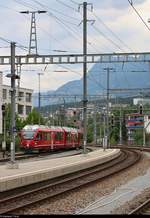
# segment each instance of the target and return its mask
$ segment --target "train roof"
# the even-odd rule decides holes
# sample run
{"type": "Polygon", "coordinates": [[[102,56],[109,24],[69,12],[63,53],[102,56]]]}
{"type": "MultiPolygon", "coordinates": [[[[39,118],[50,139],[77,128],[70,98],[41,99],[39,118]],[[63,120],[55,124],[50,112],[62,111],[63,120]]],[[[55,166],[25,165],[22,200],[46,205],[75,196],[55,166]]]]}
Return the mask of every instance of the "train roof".
{"type": "Polygon", "coordinates": [[[136,113],[132,113],[130,114],[126,114],[126,116],[144,116],[144,114],[136,113]]]}
{"type": "Polygon", "coordinates": [[[27,125],[25,126],[24,126],[22,130],[30,131],[34,131],[38,129],[43,130],[49,130],[58,131],[65,132],[63,131],[68,132],[72,132],[74,133],[81,132],[79,129],[70,127],[53,126],[38,125],[27,125]]]}
{"type": "Polygon", "coordinates": [[[43,129],[43,130],[51,128],[50,127],[43,125],[27,125],[23,127],[23,130],[29,130],[33,131],[39,129],[43,129]]]}

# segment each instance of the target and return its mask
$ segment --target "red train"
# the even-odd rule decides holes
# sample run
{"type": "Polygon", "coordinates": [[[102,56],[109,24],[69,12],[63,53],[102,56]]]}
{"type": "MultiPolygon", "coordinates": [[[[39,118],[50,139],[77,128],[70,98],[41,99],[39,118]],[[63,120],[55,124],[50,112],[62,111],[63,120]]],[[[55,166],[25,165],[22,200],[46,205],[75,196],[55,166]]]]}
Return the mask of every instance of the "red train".
{"type": "Polygon", "coordinates": [[[54,150],[66,148],[79,148],[81,145],[82,133],[79,129],[64,127],[50,127],[42,125],[26,125],[20,132],[19,134],[20,138],[20,146],[26,151],[30,151],[37,150],[41,151],[45,150],[49,151],[54,150]]]}

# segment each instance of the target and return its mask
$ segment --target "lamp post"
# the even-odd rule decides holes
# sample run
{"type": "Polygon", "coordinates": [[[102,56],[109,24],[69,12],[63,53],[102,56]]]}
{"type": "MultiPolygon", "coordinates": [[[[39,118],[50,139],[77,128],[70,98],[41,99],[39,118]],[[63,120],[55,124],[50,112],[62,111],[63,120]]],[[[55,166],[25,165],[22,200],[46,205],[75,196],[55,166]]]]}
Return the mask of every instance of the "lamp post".
{"type": "MultiPolygon", "coordinates": [[[[39,115],[41,110],[41,106],[40,97],[41,97],[40,90],[40,76],[45,74],[43,73],[38,73],[39,81],[39,92],[38,99],[38,103],[39,115]]],[[[39,117],[39,126],[40,124],[40,115],[39,117]]]]}

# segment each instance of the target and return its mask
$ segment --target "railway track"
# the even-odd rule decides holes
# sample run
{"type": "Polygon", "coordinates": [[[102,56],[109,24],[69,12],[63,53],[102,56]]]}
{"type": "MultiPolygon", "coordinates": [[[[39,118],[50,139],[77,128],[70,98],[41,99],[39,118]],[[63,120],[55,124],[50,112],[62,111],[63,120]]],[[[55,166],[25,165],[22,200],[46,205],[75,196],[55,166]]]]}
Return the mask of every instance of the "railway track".
{"type": "Polygon", "coordinates": [[[150,199],[147,200],[139,206],[133,210],[129,212],[128,216],[129,215],[150,215],[150,199]]]}
{"type": "MultiPolygon", "coordinates": [[[[44,153],[45,152],[41,153],[35,153],[31,154],[17,153],[15,155],[15,159],[18,160],[22,160],[35,158],[38,157],[36,158],[41,158],[46,157],[51,155],[51,156],[55,154],[61,154],[63,152],[72,151],[70,150],[63,151],[61,149],[60,151],[56,151],[44,153]]],[[[2,158],[0,159],[0,163],[5,163],[9,161],[10,160],[10,156],[9,154],[7,158],[2,158]]],[[[72,155],[77,155],[82,153],[82,150],[81,149],[79,150],[74,154],[69,154],[72,155]]],[[[92,150],[92,148],[87,148],[88,152],[91,152],[92,150]]],[[[64,156],[66,155],[65,153],[64,156]]]]}
{"type": "Polygon", "coordinates": [[[136,149],[142,151],[146,151],[150,152],[150,147],[146,146],[132,146],[118,145],[113,145],[115,146],[111,146],[111,148],[123,148],[132,149],[136,149]]]}
{"type": "Polygon", "coordinates": [[[57,196],[61,196],[62,194],[67,193],[76,189],[84,187],[89,184],[98,181],[121,171],[131,166],[140,160],[141,156],[141,152],[133,150],[123,149],[119,157],[106,163],[100,165],[95,167],[90,168],[87,170],[83,170],[79,172],[75,173],[48,181],[42,183],[31,185],[22,189],[20,188],[16,193],[16,190],[10,193],[5,193],[8,195],[1,195],[0,204],[0,215],[15,214],[21,213],[25,208],[29,208],[29,206],[33,206],[35,204],[39,204],[45,200],[49,199],[53,199],[57,196]]]}

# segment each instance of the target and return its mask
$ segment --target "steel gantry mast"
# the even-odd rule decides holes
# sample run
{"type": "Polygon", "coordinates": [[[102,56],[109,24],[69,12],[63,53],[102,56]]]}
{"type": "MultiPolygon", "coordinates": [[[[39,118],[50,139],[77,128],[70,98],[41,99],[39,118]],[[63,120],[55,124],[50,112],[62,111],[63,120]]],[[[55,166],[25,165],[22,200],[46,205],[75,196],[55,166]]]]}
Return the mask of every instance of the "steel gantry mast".
{"type": "MultiPolygon", "coordinates": [[[[84,55],[82,54],[69,54],[67,55],[37,55],[33,56],[25,55],[16,55],[15,58],[15,64],[29,65],[51,64],[83,64],[84,60],[84,55]]],[[[137,62],[150,62],[150,52],[140,52],[138,53],[113,53],[93,54],[87,54],[87,63],[91,64],[92,63],[116,63],[137,62]]],[[[0,56],[0,65],[10,65],[11,63],[11,56],[0,56]]]]}
{"type": "Polygon", "coordinates": [[[40,14],[42,13],[46,13],[46,11],[43,11],[40,10],[36,11],[22,11],[19,13],[27,14],[31,13],[31,23],[30,34],[29,49],[29,55],[36,55],[38,54],[37,49],[37,41],[36,26],[36,19],[35,15],[36,13],[40,14]]]}
{"type": "Polygon", "coordinates": [[[82,4],[83,8],[83,54],[79,54],[57,55],[39,55],[37,52],[37,44],[35,18],[35,13],[44,13],[47,11],[36,11],[30,12],[28,11],[20,13],[28,13],[26,14],[32,13],[31,24],[30,40],[29,49],[29,54],[25,55],[15,55],[15,43],[11,43],[11,56],[0,56],[0,65],[11,65],[11,79],[12,93],[11,97],[12,101],[12,125],[11,129],[13,137],[12,138],[12,145],[11,162],[15,164],[15,141],[14,143],[15,137],[15,79],[17,79],[15,72],[15,65],[30,65],[53,64],[83,64],[83,98],[84,120],[84,153],[86,153],[86,146],[87,134],[86,130],[87,126],[87,73],[87,63],[114,63],[137,62],[150,62],[150,52],[123,53],[114,53],[92,54],[87,54],[87,22],[90,20],[87,20],[87,6],[92,4],[85,2],[82,4]],[[31,49],[34,49],[34,51],[31,55],[31,49]]]}

